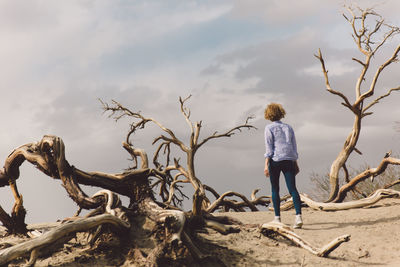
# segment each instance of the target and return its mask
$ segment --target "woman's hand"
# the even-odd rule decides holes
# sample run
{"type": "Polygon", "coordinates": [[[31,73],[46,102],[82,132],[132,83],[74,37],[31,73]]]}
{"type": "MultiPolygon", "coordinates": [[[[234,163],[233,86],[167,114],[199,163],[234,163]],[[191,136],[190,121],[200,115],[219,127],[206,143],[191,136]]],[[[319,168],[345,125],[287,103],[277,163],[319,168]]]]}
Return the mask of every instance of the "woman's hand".
{"type": "Polygon", "coordinates": [[[268,177],[270,176],[269,169],[269,158],[266,158],[264,172],[265,176],[268,177]]]}
{"type": "Polygon", "coordinates": [[[265,168],[264,171],[265,176],[268,177],[270,176],[269,171],[269,169],[267,168],[265,168]]]}

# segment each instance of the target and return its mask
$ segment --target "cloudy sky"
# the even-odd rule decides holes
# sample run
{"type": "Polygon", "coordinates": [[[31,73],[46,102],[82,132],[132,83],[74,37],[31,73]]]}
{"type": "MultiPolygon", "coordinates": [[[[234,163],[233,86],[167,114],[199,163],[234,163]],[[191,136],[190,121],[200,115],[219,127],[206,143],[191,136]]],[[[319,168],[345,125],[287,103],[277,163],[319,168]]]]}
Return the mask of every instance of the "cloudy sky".
{"type": "MultiPolygon", "coordinates": [[[[344,1],[292,0],[213,0],[205,1],[179,0],[119,1],[93,0],[60,1],[48,0],[0,0],[0,61],[1,83],[0,112],[2,120],[0,135],[0,159],[4,160],[13,149],[23,144],[40,140],[44,134],[53,134],[64,138],[68,162],[86,171],[120,172],[129,165],[128,156],[121,146],[128,128],[129,119],[116,123],[103,114],[98,98],[108,101],[114,99],[146,116],[151,116],[171,128],[183,139],[187,138],[188,129],[179,109],[177,97],[193,95],[187,105],[191,108],[193,121],[203,120],[203,138],[217,130],[222,132],[243,122],[248,115],[257,116],[252,122],[259,130],[245,131],[230,138],[209,142],[197,156],[197,174],[202,181],[221,192],[232,190],[249,195],[254,188],[261,188],[260,194],[270,194],[269,183],[263,175],[264,153],[263,128],[267,122],[263,118],[263,110],[268,102],[281,102],[287,110],[285,121],[294,127],[297,137],[301,172],[298,177],[299,191],[312,192],[310,177],[311,172],[325,173],[336,156],[352,126],[352,116],[340,103],[338,98],[326,92],[318,60],[313,56],[320,47],[324,54],[332,85],[353,99],[354,87],[360,68],[351,58],[361,56],[353,44],[348,23],[342,18],[344,1]]],[[[27,222],[47,221],[71,216],[77,207],[67,196],[60,182],[45,176],[27,163],[22,166],[21,176],[17,183],[24,198],[24,203],[28,211],[27,222]]],[[[400,118],[400,93],[394,95],[373,108],[374,116],[365,119],[358,147],[364,154],[351,157],[354,166],[365,163],[375,167],[387,150],[400,151],[400,134],[393,129],[400,118]]],[[[398,13],[400,2],[395,0],[373,1],[358,1],[361,7],[373,7],[392,24],[400,25],[398,13]]],[[[377,94],[382,94],[389,88],[400,85],[398,64],[390,67],[378,85],[377,94]]],[[[134,144],[151,152],[151,141],[158,133],[156,128],[150,127],[134,137],[134,144]]],[[[0,203],[8,212],[14,202],[9,188],[0,188],[0,203]]],[[[395,37],[375,60],[379,65],[400,41],[395,37]]],[[[91,193],[96,189],[87,189],[91,193]]]]}

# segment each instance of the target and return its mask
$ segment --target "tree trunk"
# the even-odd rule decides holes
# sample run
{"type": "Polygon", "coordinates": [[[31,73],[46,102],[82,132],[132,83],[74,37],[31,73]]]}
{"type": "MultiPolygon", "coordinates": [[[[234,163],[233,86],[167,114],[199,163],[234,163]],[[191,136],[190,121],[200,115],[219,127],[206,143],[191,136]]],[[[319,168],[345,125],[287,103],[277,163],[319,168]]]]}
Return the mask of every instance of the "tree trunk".
{"type": "Polygon", "coordinates": [[[352,131],[347,138],[342,149],[333,163],[332,163],[329,176],[330,178],[330,194],[328,200],[325,202],[330,202],[334,200],[337,196],[339,189],[339,177],[340,171],[343,167],[347,161],[350,155],[354,150],[356,146],[359,136],[361,129],[361,115],[356,115],[352,131]]]}

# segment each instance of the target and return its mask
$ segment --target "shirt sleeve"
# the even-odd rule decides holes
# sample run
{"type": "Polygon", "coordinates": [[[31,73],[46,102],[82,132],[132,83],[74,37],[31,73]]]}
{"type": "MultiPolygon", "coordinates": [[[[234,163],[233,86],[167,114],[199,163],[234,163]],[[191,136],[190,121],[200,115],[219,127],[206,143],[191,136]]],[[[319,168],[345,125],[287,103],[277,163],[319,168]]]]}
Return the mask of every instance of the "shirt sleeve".
{"type": "Polygon", "coordinates": [[[297,145],[295,134],[293,128],[289,128],[291,129],[292,137],[292,139],[293,151],[296,157],[297,158],[298,158],[297,145]]]}
{"type": "Polygon", "coordinates": [[[265,142],[266,152],[264,155],[265,158],[270,158],[273,156],[274,152],[274,143],[273,136],[271,132],[267,126],[265,129],[264,135],[265,137],[265,142]]]}

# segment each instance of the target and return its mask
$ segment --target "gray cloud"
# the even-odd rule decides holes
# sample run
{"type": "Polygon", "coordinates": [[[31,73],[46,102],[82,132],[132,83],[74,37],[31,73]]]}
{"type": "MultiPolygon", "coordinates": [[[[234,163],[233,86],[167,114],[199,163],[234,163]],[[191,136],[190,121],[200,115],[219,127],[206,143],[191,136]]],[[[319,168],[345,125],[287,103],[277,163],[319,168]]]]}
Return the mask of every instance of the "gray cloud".
{"type": "MultiPolygon", "coordinates": [[[[123,1],[70,1],[66,2],[34,1],[27,3],[20,1],[0,3],[0,32],[2,36],[0,69],[4,75],[0,85],[0,111],[3,127],[0,133],[0,159],[5,159],[14,148],[25,143],[37,141],[45,134],[58,134],[65,142],[68,161],[79,168],[90,171],[118,172],[130,165],[126,153],[121,147],[131,120],[126,119],[116,123],[103,114],[97,97],[107,101],[114,99],[146,116],[153,117],[174,130],[179,137],[187,142],[189,136],[187,124],[179,109],[178,96],[194,95],[188,102],[193,121],[203,121],[202,139],[216,131],[223,132],[243,122],[248,115],[256,115],[253,123],[259,130],[244,131],[229,138],[211,141],[199,152],[196,161],[197,173],[203,181],[221,192],[233,190],[249,195],[253,188],[261,188],[261,194],[269,194],[269,185],[262,173],[264,161],[263,129],[267,122],[263,118],[263,108],[271,101],[283,102],[288,114],[285,120],[295,128],[298,141],[301,170],[298,183],[302,192],[310,188],[309,174],[313,171],[325,172],[338,152],[352,124],[352,116],[340,103],[340,99],[326,92],[318,61],[313,56],[319,47],[323,51],[333,86],[351,95],[358,70],[351,57],[360,55],[354,49],[337,1],[324,1],[308,0],[292,5],[294,1],[236,1],[233,6],[230,1],[191,1],[184,4],[166,4],[163,0],[146,4],[133,1],[127,4],[123,1]]],[[[51,180],[27,164],[23,168],[18,182],[28,211],[28,222],[37,222],[70,216],[77,209],[58,181],[51,180]]],[[[367,161],[372,167],[390,147],[399,147],[399,135],[392,127],[400,115],[398,107],[399,94],[392,96],[374,108],[375,117],[366,118],[359,147],[365,156],[352,158],[354,164],[367,161]]],[[[158,128],[150,125],[133,137],[134,144],[152,153],[151,141],[161,132],[158,128]]],[[[379,95],[392,86],[398,85],[399,64],[389,68],[379,85],[379,95]]],[[[387,1],[389,7],[381,6],[391,20],[395,21],[394,11],[399,4],[395,1],[387,1]]],[[[1,205],[9,209],[11,196],[8,188],[1,188],[1,205]]],[[[96,189],[87,189],[89,193],[96,189]]]]}

